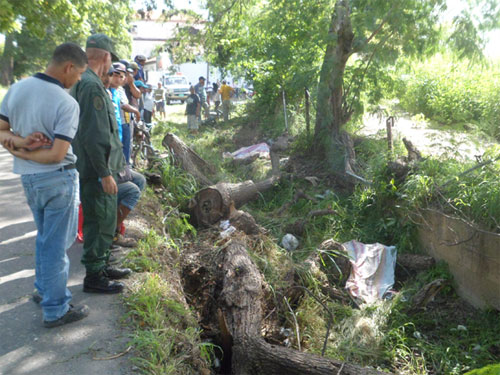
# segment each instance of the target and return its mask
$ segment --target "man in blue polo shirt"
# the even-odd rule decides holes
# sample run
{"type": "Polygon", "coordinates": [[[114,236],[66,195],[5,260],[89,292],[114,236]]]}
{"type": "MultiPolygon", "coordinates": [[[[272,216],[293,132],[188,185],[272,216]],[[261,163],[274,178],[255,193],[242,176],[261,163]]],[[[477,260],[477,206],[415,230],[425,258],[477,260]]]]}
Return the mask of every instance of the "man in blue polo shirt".
{"type": "Polygon", "coordinates": [[[87,56],[80,47],[72,43],[65,43],[55,49],[52,59],[45,72],[23,80],[13,85],[6,94],[0,108],[0,141],[14,156],[14,173],[20,174],[25,193],[37,227],[35,262],[36,274],[35,285],[43,312],[44,326],[50,328],[82,319],[88,315],[88,307],[84,305],[78,306],[70,306],[71,294],[67,286],[69,262],[66,252],[75,239],[77,230],[79,194],[78,172],[75,168],[76,157],[73,153],[71,143],[78,127],[79,111],[78,103],[64,90],[70,88],[79,80],[87,65],[87,56]],[[33,139],[32,133],[43,134],[44,138],[33,139]],[[34,149],[37,144],[43,146],[34,149]]]}

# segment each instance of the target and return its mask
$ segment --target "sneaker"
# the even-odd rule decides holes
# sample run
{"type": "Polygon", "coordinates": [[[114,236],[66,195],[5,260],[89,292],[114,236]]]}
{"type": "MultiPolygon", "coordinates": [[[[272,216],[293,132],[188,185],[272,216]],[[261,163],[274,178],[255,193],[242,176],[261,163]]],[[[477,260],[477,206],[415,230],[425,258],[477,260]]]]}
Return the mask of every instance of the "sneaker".
{"type": "Polygon", "coordinates": [[[74,306],[70,304],[70,307],[66,314],[60,318],[54,321],[44,321],[43,324],[45,328],[51,328],[78,321],[88,316],[89,314],[89,309],[87,305],[74,306]]]}
{"type": "Polygon", "coordinates": [[[115,245],[123,247],[135,247],[137,246],[137,242],[135,239],[131,238],[124,237],[122,234],[118,233],[117,233],[114,238],[113,241],[113,245],[115,245]]]}
{"type": "Polygon", "coordinates": [[[38,292],[38,291],[35,290],[32,295],[32,299],[36,304],[40,304],[43,298],[42,297],[38,292]]]}
{"type": "Polygon", "coordinates": [[[113,281],[104,275],[103,272],[100,272],[95,274],[88,274],[84,279],[83,287],[83,291],[87,293],[93,293],[114,294],[122,292],[125,285],[119,282],[113,281]]]}
{"type": "Polygon", "coordinates": [[[122,268],[114,267],[109,265],[105,267],[103,271],[103,275],[109,279],[115,280],[116,279],[120,279],[124,278],[128,276],[133,272],[130,268],[122,268]]]}

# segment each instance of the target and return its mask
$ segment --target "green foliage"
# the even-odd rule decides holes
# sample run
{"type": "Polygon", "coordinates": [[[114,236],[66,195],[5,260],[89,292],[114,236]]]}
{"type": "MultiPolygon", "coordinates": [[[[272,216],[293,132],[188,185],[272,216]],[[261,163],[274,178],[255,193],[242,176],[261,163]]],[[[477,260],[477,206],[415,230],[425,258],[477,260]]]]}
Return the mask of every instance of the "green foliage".
{"type": "Polygon", "coordinates": [[[464,375],[500,375],[500,364],[494,364],[496,365],[491,365],[478,369],[468,372],[464,375]]]}
{"type": "Polygon", "coordinates": [[[472,123],[487,134],[499,138],[500,134],[498,127],[500,120],[500,109],[498,105],[500,101],[500,70],[496,64],[491,66],[471,65],[466,62],[453,62],[442,56],[435,56],[434,58],[419,64],[412,63],[410,69],[401,76],[398,89],[396,94],[403,109],[413,114],[422,113],[428,118],[442,124],[452,124],[456,125],[472,123]]]}
{"type": "Polygon", "coordinates": [[[136,272],[156,272],[161,268],[158,250],[159,246],[165,241],[153,231],[149,231],[146,235],[145,239],[139,241],[137,247],[127,254],[124,264],[136,272]]]}
{"type": "Polygon", "coordinates": [[[159,169],[162,179],[162,183],[166,190],[167,197],[168,201],[175,205],[179,203],[188,200],[194,196],[198,188],[196,181],[193,177],[175,165],[171,156],[170,156],[160,161],[159,169]]]}
{"type": "MultiPolygon", "coordinates": [[[[55,47],[63,42],[72,41],[84,46],[86,38],[92,33],[101,32],[107,34],[115,41],[117,52],[120,57],[127,57],[130,51],[131,39],[128,30],[128,25],[132,12],[128,0],[106,1],[92,0],[65,1],[61,0],[49,1],[18,1],[2,0],[0,4],[2,11],[0,18],[0,31],[7,31],[6,42],[2,59],[8,61],[12,58],[14,62],[14,77],[18,78],[44,68],[49,60],[55,47]],[[9,12],[4,12],[5,8],[9,12]]],[[[1,69],[7,69],[8,65],[4,65],[1,69]]]]}
{"type": "Polygon", "coordinates": [[[200,332],[197,327],[197,323],[191,311],[183,304],[171,296],[169,282],[158,274],[153,273],[144,275],[140,283],[133,285],[130,294],[125,297],[125,304],[129,310],[126,316],[136,328],[131,339],[131,343],[135,348],[138,356],[132,358],[132,362],[136,363],[144,373],[157,375],[178,374],[188,375],[199,372],[200,363],[206,366],[210,363],[210,348],[200,340],[200,332]]]}

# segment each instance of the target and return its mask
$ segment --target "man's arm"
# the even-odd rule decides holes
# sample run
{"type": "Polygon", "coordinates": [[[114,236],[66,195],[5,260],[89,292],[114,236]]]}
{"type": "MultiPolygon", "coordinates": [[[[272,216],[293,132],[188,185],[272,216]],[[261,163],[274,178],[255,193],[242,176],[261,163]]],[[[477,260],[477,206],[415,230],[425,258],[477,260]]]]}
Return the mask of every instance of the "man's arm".
{"type": "Polygon", "coordinates": [[[55,164],[61,162],[64,158],[67,153],[68,149],[70,145],[70,142],[57,138],[56,138],[52,147],[50,148],[40,148],[36,150],[32,151],[28,151],[22,148],[16,148],[12,139],[8,139],[2,142],[3,146],[13,155],[22,159],[26,160],[30,160],[38,163],[45,164],[55,164]]]}
{"type": "Polygon", "coordinates": [[[140,119],[140,112],[134,107],[129,104],[122,104],[121,107],[125,112],[132,113],[136,115],[138,122],[140,119]]]}
{"type": "Polygon", "coordinates": [[[141,91],[136,87],[134,82],[134,78],[131,73],[127,73],[127,83],[129,86],[132,96],[138,99],[141,97],[141,91]]]}
{"type": "Polygon", "coordinates": [[[10,128],[10,124],[6,121],[0,118],[0,142],[2,145],[6,141],[11,141],[15,148],[25,148],[31,150],[36,149],[40,147],[49,145],[53,142],[41,132],[36,132],[24,138],[13,133],[10,128]]]}

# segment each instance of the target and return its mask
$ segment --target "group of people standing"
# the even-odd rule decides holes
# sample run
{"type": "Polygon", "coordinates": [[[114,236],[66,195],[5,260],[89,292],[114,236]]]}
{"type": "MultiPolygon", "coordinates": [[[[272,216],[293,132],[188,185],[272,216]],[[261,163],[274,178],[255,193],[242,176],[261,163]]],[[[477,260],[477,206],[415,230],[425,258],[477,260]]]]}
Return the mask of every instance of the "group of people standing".
{"type": "Polygon", "coordinates": [[[77,231],[79,200],[83,211],[83,252],[81,260],[86,270],[82,291],[90,293],[120,293],[125,285],[118,280],[128,276],[132,270],[110,265],[111,249],[120,238],[119,227],[138,201],[146,183],[144,177],[132,169],[129,162],[131,141],[130,116],[141,117],[137,103],[145,89],[141,87],[145,80],[140,80],[140,63],[119,61],[110,38],[103,34],[94,34],[87,39],[85,52],[74,43],[65,43],[57,47],[44,73],[38,73],[11,86],[0,106],[0,142],[14,157],[14,173],[19,174],[37,229],[35,261],[35,292],[33,299],[42,306],[44,327],[53,327],[83,319],[89,314],[88,306],[71,306],[71,293],[67,287],[69,260],[66,252],[75,240],[77,231]]]}
{"type": "MultiPolygon", "coordinates": [[[[201,119],[201,109],[203,109],[205,119],[209,118],[209,111],[210,105],[205,86],[205,78],[200,75],[199,82],[195,85],[190,87],[190,94],[186,101],[186,110],[188,129],[191,133],[197,133],[201,119]]],[[[224,121],[228,121],[231,107],[231,97],[235,90],[223,80],[220,89],[217,83],[214,83],[212,87],[212,99],[215,105],[215,109],[217,112],[222,100],[222,109],[224,121]]]]}

